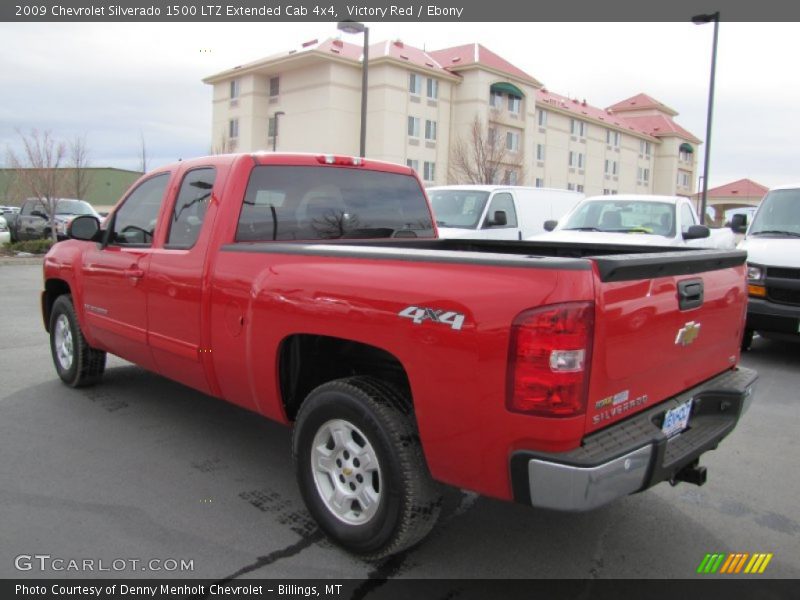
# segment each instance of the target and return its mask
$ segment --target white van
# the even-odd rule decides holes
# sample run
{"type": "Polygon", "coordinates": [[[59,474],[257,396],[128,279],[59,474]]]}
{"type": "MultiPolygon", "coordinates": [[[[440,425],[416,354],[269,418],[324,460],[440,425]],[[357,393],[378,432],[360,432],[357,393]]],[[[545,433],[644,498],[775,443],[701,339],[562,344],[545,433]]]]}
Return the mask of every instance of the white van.
{"type": "Polygon", "coordinates": [[[557,189],[514,186],[479,185],[454,185],[427,188],[427,193],[430,199],[441,238],[521,240],[544,231],[543,226],[545,221],[559,219],[585,196],[581,193],[557,189]]]}
{"type": "Polygon", "coordinates": [[[737,214],[733,216],[732,226],[735,232],[744,232],[746,227],[746,236],[737,248],[747,251],[747,272],[749,296],[746,325],[742,345],[745,350],[749,348],[755,331],[800,341],[800,184],[776,187],[770,190],[761,202],[749,226],[746,214],[737,214]]]}

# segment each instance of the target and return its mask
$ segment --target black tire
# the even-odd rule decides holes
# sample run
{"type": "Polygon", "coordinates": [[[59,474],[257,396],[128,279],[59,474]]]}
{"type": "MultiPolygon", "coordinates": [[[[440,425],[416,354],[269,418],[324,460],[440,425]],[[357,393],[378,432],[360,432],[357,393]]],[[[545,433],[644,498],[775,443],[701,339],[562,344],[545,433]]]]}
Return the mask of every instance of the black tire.
{"type": "Polygon", "coordinates": [[[752,343],[754,334],[754,330],[745,327],[741,344],[741,351],[750,351],[752,343]]]}
{"type": "Polygon", "coordinates": [[[407,549],[425,537],[434,526],[441,510],[441,489],[431,478],[423,454],[413,416],[408,413],[408,402],[392,387],[372,377],[353,377],[325,383],[312,391],[302,405],[296,420],[292,438],[293,456],[299,486],[306,506],[321,528],[335,543],[368,560],[377,560],[407,549]],[[333,442],[332,427],[351,428],[348,448],[356,447],[363,459],[371,453],[377,460],[377,473],[360,464],[357,458],[340,447],[329,448],[333,442]],[[349,511],[339,517],[322,490],[337,489],[358,498],[346,501],[349,511]],[[312,468],[312,457],[316,462],[324,446],[335,472],[312,468]],[[360,497],[379,495],[371,509],[362,507],[360,497]],[[330,435],[328,445],[314,443],[330,435]],[[335,467],[336,456],[344,462],[335,467]],[[356,479],[363,474],[365,482],[356,479]]]}
{"type": "Polygon", "coordinates": [[[49,324],[51,353],[56,370],[60,378],[69,386],[76,387],[91,385],[99,381],[105,369],[106,359],[106,352],[92,348],[87,342],[80,328],[70,295],[62,295],[57,298],[52,307],[49,324]]]}

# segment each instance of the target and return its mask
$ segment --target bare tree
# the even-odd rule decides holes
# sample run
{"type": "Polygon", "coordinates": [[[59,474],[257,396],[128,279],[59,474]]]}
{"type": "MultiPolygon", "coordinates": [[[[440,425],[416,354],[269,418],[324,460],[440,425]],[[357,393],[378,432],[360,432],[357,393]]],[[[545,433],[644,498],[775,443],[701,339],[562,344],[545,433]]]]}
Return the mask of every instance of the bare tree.
{"type": "Polygon", "coordinates": [[[77,199],[84,199],[91,183],[92,172],[88,169],[89,163],[89,150],[87,145],[86,136],[77,135],[70,141],[68,146],[69,158],[69,166],[72,168],[70,186],[70,192],[72,196],[77,199]]]}
{"type": "Polygon", "coordinates": [[[457,139],[452,148],[448,174],[450,182],[469,184],[489,184],[500,183],[506,176],[505,171],[516,172],[518,182],[524,178],[524,156],[521,150],[515,151],[509,150],[498,128],[486,126],[480,116],[476,115],[471,125],[468,135],[457,139]]]}
{"type": "Polygon", "coordinates": [[[65,171],[61,168],[66,154],[66,146],[63,141],[56,140],[49,131],[40,132],[33,128],[28,135],[18,131],[22,144],[22,150],[19,154],[10,148],[7,149],[8,161],[11,168],[16,171],[17,188],[23,197],[34,197],[40,200],[49,224],[50,235],[56,242],[55,213],[60,192],[65,186],[65,171]]]}
{"type": "Polygon", "coordinates": [[[140,132],[140,166],[139,170],[143,173],[147,173],[147,152],[145,138],[143,132],[140,132]]]}

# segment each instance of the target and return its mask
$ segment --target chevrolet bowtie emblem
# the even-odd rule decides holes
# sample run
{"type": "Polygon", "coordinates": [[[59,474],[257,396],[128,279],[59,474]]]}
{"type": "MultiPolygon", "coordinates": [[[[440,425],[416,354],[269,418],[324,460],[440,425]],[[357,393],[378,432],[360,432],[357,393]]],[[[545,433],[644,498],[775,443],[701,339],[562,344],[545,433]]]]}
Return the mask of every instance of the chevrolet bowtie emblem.
{"type": "Polygon", "coordinates": [[[693,343],[698,337],[700,332],[701,324],[690,321],[685,324],[678,332],[675,341],[675,345],[687,346],[693,343]]]}

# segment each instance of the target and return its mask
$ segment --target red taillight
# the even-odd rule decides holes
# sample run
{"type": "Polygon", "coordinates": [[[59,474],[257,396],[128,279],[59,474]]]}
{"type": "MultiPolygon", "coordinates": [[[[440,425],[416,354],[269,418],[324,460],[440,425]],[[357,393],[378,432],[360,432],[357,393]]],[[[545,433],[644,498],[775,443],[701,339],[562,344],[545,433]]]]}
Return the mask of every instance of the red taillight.
{"type": "Polygon", "coordinates": [[[554,305],[522,312],[515,320],[512,326],[508,371],[507,408],[512,411],[551,417],[569,417],[585,412],[594,324],[594,304],[589,302],[579,302],[554,305]]]}
{"type": "Polygon", "coordinates": [[[356,157],[340,155],[334,155],[329,154],[325,155],[319,155],[316,157],[318,162],[322,164],[346,166],[363,166],[364,161],[361,157],[356,157]]]}

